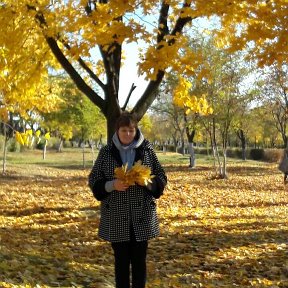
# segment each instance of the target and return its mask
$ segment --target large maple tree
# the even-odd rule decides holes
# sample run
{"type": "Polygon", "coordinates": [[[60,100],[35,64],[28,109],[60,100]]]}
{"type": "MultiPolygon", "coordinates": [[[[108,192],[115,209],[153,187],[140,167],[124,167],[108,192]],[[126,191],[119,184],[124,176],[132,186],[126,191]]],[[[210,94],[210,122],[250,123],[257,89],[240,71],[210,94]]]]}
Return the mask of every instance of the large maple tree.
{"type": "MultiPolygon", "coordinates": [[[[5,91],[13,84],[13,88],[17,87],[18,91],[38,82],[42,72],[60,67],[64,68],[80,90],[96,105],[100,108],[107,120],[108,138],[113,134],[115,120],[126,106],[121,107],[119,103],[119,82],[123,53],[123,44],[142,41],[144,45],[143,53],[139,55],[139,74],[145,74],[148,80],[146,88],[132,109],[140,120],[154,100],[159,86],[168,70],[172,69],[182,75],[193,74],[202,58],[192,50],[186,53],[179,52],[189,44],[187,39],[191,36],[190,29],[197,18],[218,16],[221,23],[218,27],[219,39],[218,44],[234,50],[244,48],[248,42],[251,54],[258,57],[260,65],[286,61],[287,51],[286,29],[288,4],[286,0],[269,1],[256,1],[224,0],[220,1],[184,0],[180,1],[170,0],[163,1],[107,0],[1,0],[0,5],[0,57],[1,85],[5,91]],[[158,20],[152,22],[156,14],[158,20]]],[[[128,99],[135,88],[132,84],[128,99]]],[[[19,94],[15,100],[22,101],[19,94]]]]}

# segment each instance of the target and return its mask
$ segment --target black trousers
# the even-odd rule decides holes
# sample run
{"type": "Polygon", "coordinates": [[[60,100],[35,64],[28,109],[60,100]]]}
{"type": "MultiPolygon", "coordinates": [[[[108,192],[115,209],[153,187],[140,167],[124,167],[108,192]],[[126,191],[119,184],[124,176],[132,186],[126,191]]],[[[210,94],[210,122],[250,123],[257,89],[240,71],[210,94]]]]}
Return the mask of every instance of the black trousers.
{"type": "Polygon", "coordinates": [[[125,242],[113,242],[112,247],[114,251],[115,263],[115,274],[116,288],[130,288],[130,264],[132,269],[132,288],[144,288],[146,281],[146,258],[148,245],[148,241],[144,241],[138,242],[132,237],[131,241],[125,242]]]}

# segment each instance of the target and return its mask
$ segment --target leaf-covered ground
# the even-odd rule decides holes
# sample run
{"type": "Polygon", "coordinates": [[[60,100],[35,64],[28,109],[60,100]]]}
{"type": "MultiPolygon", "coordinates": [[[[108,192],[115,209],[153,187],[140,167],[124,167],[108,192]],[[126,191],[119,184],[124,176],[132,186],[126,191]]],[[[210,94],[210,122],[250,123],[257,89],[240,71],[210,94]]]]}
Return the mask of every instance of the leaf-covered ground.
{"type": "MultiPolygon", "coordinates": [[[[283,191],[282,176],[273,165],[259,165],[246,163],[229,165],[229,180],[211,180],[212,169],[207,166],[200,166],[193,170],[183,166],[165,166],[168,175],[169,183],[164,196],[157,202],[161,225],[161,237],[149,242],[148,265],[148,288],[193,287],[288,287],[288,191],[283,191]]],[[[93,197],[87,186],[88,169],[84,170],[63,169],[31,165],[14,166],[7,176],[0,176],[0,287],[83,287],[96,288],[114,287],[113,257],[110,245],[97,237],[97,227],[99,220],[99,204],[93,197]]]]}

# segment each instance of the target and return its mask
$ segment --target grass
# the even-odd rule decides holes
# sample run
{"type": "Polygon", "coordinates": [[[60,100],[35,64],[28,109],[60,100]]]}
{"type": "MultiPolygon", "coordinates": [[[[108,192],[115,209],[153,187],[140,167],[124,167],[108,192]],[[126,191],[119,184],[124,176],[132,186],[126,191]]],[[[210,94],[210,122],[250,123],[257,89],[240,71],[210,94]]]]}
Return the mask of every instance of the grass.
{"type": "MultiPolygon", "coordinates": [[[[85,168],[92,167],[93,161],[97,156],[99,150],[96,150],[93,156],[91,149],[85,147],[84,154],[82,148],[64,148],[61,153],[51,149],[47,151],[45,159],[43,159],[43,154],[42,150],[25,150],[21,152],[8,152],[7,161],[7,166],[11,165],[28,164],[33,164],[43,166],[60,167],[83,168],[83,156],[85,168]]],[[[188,154],[183,155],[178,153],[172,152],[168,152],[156,151],[159,161],[164,165],[174,164],[181,165],[189,165],[190,162],[188,154]]],[[[213,157],[201,154],[196,154],[196,165],[211,164],[213,163],[213,157]]],[[[257,161],[249,160],[244,161],[240,159],[229,158],[227,162],[234,163],[240,163],[244,162],[249,163],[253,163],[256,165],[260,163],[262,165],[263,163],[257,161]]],[[[3,161],[3,155],[0,155],[0,161],[3,161]]]]}
{"type": "MultiPolygon", "coordinates": [[[[53,167],[70,166],[75,168],[79,167],[83,167],[83,153],[82,149],[78,148],[68,148],[63,150],[63,152],[58,152],[55,150],[47,150],[46,155],[44,160],[43,157],[43,151],[39,150],[30,150],[19,152],[9,152],[7,158],[7,165],[29,164],[33,164],[43,166],[55,166],[53,167]]],[[[84,153],[85,165],[90,166],[92,165],[93,157],[92,153],[87,148],[84,153]]],[[[0,157],[1,161],[4,157],[0,157]]]]}
{"type": "MultiPolygon", "coordinates": [[[[40,150],[29,150],[21,152],[9,152],[7,158],[7,166],[13,165],[32,164],[43,166],[58,167],[83,168],[83,154],[84,156],[84,162],[85,168],[92,167],[93,163],[93,158],[95,159],[97,156],[99,150],[95,151],[94,157],[92,154],[91,149],[87,148],[85,149],[84,154],[82,148],[65,148],[62,152],[58,152],[55,150],[49,150],[47,151],[45,159],[43,159],[43,152],[40,150]]],[[[166,152],[168,153],[157,152],[157,156],[162,164],[171,164],[175,163],[180,164],[189,164],[189,156],[176,153],[166,152]]],[[[206,161],[204,157],[201,157],[201,162],[206,161]]],[[[0,159],[2,161],[3,159],[3,155],[0,159]]]]}

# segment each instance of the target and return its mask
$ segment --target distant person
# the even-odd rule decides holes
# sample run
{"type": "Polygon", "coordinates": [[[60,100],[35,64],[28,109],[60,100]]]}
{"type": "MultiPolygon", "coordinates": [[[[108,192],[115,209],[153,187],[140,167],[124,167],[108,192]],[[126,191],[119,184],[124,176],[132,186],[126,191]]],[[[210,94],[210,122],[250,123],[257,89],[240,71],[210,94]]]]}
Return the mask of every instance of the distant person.
{"type": "Polygon", "coordinates": [[[101,201],[101,215],[99,227],[99,237],[110,242],[114,251],[115,263],[115,274],[116,288],[130,288],[130,264],[132,268],[132,288],[144,288],[146,281],[146,257],[148,245],[148,240],[159,235],[159,225],[156,210],[156,204],[155,199],[158,199],[163,193],[167,180],[165,173],[159,162],[150,142],[146,140],[141,132],[138,128],[136,118],[131,114],[124,111],[116,122],[116,131],[111,142],[101,149],[95,163],[89,176],[89,185],[96,199],[101,201]],[[144,186],[136,185],[129,186],[122,181],[114,178],[114,174],[115,168],[127,164],[129,170],[138,159],[142,161],[143,165],[150,167],[152,175],[156,175],[149,184],[144,186]]]}
{"type": "Polygon", "coordinates": [[[283,171],[284,176],[283,181],[285,186],[286,185],[288,184],[288,151],[285,150],[282,158],[279,164],[278,168],[282,173],[283,171]]]}

